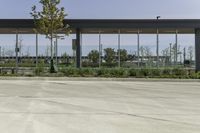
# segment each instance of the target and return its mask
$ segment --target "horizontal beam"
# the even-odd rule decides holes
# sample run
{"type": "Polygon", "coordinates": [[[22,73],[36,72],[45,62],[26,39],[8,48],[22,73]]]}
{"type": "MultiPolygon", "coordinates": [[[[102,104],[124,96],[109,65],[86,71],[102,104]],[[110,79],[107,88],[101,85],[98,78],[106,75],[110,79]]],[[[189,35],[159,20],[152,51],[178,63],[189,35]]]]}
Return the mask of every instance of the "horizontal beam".
{"type": "MultiPolygon", "coordinates": [[[[195,29],[200,28],[200,19],[161,19],[157,20],[153,19],[104,19],[67,19],[63,21],[65,24],[69,24],[72,30],[72,33],[75,33],[75,29],[80,28],[82,33],[87,34],[98,34],[100,29],[102,34],[107,33],[111,34],[114,33],[118,33],[118,29],[120,29],[122,34],[124,33],[127,34],[137,33],[137,29],[141,29],[141,34],[145,34],[146,33],[150,34],[152,33],[156,33],[156,29],[159,28],[160,33],[166,34],[170,34],[175,33],[176,28],[178,30],[180,34],[193,34],[195,33],[195,29]]],[[[17,28],[19,32],[21,34],[32,34],[34,33],[33,28],[35,28],[33,19],[0,19],[0,34],[14,34],[17,28]]]]}

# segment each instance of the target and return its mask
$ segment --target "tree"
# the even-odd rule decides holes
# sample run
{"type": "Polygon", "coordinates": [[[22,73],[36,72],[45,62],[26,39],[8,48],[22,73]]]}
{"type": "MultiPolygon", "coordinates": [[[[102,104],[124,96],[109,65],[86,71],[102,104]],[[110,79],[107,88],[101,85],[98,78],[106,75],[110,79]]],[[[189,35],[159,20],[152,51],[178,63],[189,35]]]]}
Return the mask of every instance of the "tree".
{"type": "Polygon", "coordinates": [[[110,64],[114,62],[115,58],[115,53],[114,49],[110,48],[106,48],[105,50],[104,48],[105,58],[106,63],[110,64]]]}
{"type": "Polygon", "coordinates": [[[190,61],[192,61],[194,56],[194,47],[193,46],[189,46],[187,50],[187,53],[189,54],[187,54],[190,61]]]}
{"type": "Polygon", "coordinates": [[[140,46],[139,49],[140,56],[143,57],[144,55],[144,47],[142,46],[140,46]]]}
{"type": "Polygon", "coordinates": [[[88,55],[89,60],[93,63],[98,63],[99,59],[99,52],[96,50],[92,50],[88,55]]]}
{"type": "Polygon", "coordinates": [[[167,57],[170,57],[170,48],[166,48],[162,50],[162,54],[164,58],[162,60],[163,65],[166,66],[166,64],[169,64],[170,58],[167,57]]]}
{"type": "Polygon", "coordinates": [[[69,63],[69,55],[65,52],[61,55],[62,59],[62,63],[66,64],[69,63]]]}
{"type": "Polygon", "coordinates": [[[140,52],[141,57],[141,61],[143,62],[145,61],[143,60],[148,60],[144,62],[146,62],[145,64],[147,65],[151,65],[153,61],[152,60],[150,57],[152,57],[152,55],[153,55],[150,47],[146,46],[141,46],[139,50],[140,52]],[[144,58],[145,56],[145,59],[144,58]]]}
{"type": "Polygon", "coordinates": [[[64,7],[61,7],[60,10],[57,6],[60,4],[60,0],[40,0],[40,2],[39,2],[42,6],[42,11],[38,11],[37,12],[35,4],[32,8],[32,12],[30,13],[33,18],[35,23],[36,29],[35,28],[36,33],[38,33],[46,35],[47,38],[50,39],[51,45],[51,58],[50,71],[51,73],[55,72],[54,64],[53,59],[53,38],[57,38],[57,33],[60,31],[64,31],[66,34],[67,36],[70,32],[69,27],[69,25],[64,25],[63,20],[64,22],[64,18],[68,15],[64,13],[64,7]]]}
{"type": "MultiPolygon", "coordinates": [[[[127,50],[125,49],[120,49],[120,61],[122,62],[127,61],[128,57],[127,50]]],[[[118,49],[117,56],[119,54],[119,50],[118,49]]]]}
{"type": "Polygon", "coordinates": [[[23,40],[24,39],[20,38],[18,43],[19,47],[19,55],[22,56],[23,55],[22,51],[23,47],[23,40]]]}

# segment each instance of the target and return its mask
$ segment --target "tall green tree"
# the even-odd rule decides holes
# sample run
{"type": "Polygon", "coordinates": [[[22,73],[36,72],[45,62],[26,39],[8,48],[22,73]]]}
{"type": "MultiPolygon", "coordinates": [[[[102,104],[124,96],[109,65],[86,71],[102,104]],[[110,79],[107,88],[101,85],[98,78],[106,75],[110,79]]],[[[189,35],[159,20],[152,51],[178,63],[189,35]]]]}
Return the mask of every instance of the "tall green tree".
{"type": "Polygon", "coordinates": [[[104,48],[105,58],[106,63],[110,64],[113,63],[114,63],[115,57],[115,53],[114,49],[110,48],[106,48],[105,50],[104,48]]]}
{"type": "Polygon", "coordinates": [[[99,59],[99,52],[96,50],[92,50],[88,55],[89,60],[93,63],[98,63],[99,59]]]}
{"type": "Polygon", "coordinates": [[[69,25],[64,25],[64,19],[67,15],[66,13],[65,15],[64,7],[58,8],[59,3],[60,5],[60,0],[41,0],[38,2],[42,5],[42,9],[41,11],[37,11],[35,4],[32,8],[31,15],[34,19],[35,25],[36,26],[35,31],[38,33],[46,35],[46,37],[50,40],[51,46],[51,58],[50,71],[51,73],[55,72],[53,57],[53,38],[56,38],[59,31],[64,31],[66,34],[67,36],[70,32],[69,25]]]}
{"type": "MultiPolygon", "coordinates": [[[[120,61],[123,62],[127,61],[128,57],[128,54],[126,49],[120,49],[120,61]]],[[[119,54],[119,50],[118,49],[117,56],[119,54]]]]}

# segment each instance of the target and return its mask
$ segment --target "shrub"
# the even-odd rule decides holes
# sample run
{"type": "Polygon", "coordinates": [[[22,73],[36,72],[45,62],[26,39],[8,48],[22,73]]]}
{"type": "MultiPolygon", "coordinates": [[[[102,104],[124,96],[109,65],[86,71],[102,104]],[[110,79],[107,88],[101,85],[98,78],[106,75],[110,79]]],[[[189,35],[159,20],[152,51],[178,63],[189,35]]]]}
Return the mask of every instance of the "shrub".
{"type": "Polygon", "coordinates": [[[39,75],[44,72],[44,67],[38,66],[40,67],[35,68],[35,70],[34,70],[36,75],[39,75]]]}
{"type": "Polygon", "coordinates": [[[172,74],[174,74],[176,76],[187,76],[187,71],[184,69],[176,68],[172,70],[172,74]]]}
{"type": "Polygon", "coordinates": [[[157,77],[161,75],[161,70],[159,69],[151,69],[151,75],[152,77],[156,76],[157,77]]]}
{"type": "Polygon", "coordinates": [[[111,77],[127,77],[128,75],[125,69],[121,68],[117,68],[113,69],[110,69],[109,72],[111,77]]]}
{"type": "Polygon", "coordinates": [[[137,77],[147,77],[151,74],[150,73],[149,69],[140,69],[138,72],[137,77]]]}
{"type": "Polygon", "coordinates": [[[96,72],[97,76],[103,77],[101,76],[109,77],[110,75],[108,67],[107,69],[105,68],[99,68],[101,69],[97,69],[96,72]]]}
{"type": "Polygon", "coordinates": [[[134,77],[138,76],[137,75],[137,72],[138,70],[131,68],[133,69],[129,69],[128,74],[129,72],[129,76],[134,77]]]}
{"type": "Polygon", "coordinates": [[[77,70],[79,69],[73,68],[63,68],[59,70],[63,73],[64,73],[65,76],[73,76],[78,75],[78,71],[77,70]]]}
{"type": "Polygon", "coordinates": [[[115,62],[112,63],[102,63],[102,66],[109,67],[110,68],[115,67],[119,64],[115,62]]]}
{"type": "Polygon", "coordinates": [[[78,74],[81,76],[86,77],[91,76],[89,77],[93,76],[96,76],[96,72],[95,69],[89,68],[83,68],[78,70],[78,74]]]}
{"type": "Polygon", "coordinates": [[[171,75],[171,69],[164,69],[162,72],[163,75],[171,75]]]}

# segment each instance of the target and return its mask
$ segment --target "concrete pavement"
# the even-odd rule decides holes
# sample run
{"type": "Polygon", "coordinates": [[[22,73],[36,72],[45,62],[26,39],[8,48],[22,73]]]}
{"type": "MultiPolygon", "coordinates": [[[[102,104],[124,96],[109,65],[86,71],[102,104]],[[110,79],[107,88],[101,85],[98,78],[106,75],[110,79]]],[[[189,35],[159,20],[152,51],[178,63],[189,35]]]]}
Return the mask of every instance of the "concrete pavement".
{"type": "Polygon", "coordinates": [[[44,79],[42,80],[0,80],[0,131],[3,133],[200,133],[200,82],[148,82],[118,81],[60,81],[44,79]]]}

